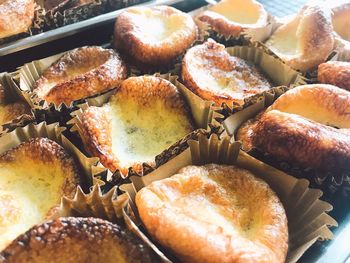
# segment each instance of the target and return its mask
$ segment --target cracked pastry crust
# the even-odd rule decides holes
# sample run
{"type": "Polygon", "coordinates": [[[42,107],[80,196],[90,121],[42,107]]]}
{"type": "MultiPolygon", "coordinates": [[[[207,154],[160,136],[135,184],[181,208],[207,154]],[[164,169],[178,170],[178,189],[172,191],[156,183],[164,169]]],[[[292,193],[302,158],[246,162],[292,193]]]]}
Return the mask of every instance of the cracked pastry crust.
{"type": "Polygon", "coordinates": [[[226,37],[236,37],[240,35],[244,29],[254,28],[258,28],[262,27],[267,26],[268,22],[268,15],[263,6],[263,5],[254,0],[223,0],[218,3],[210,7],[196,18],[200,21],[207,23],[213,30],[226,37]]]}
{"type": "Polygon", "coordinates": [[[187,50],[197,38],[197,28],[191,16],[172,7],[166,6],[150,7],[132,7],[121,13],[117,18],[114,31],[114,47],[129,56],[137,62],[154,66],[168,64],[187,50]]]}
{"type": "Polygon", "coordinates": [[[142,221],[150,235],[162,245],[174,253],[181,262],[284,262],[288,247],[288,229],[286,215],[282,204],[271,188],[262,180],[257,178],[249,171],[233,166],[210,164],[202,166],[186,166],[173,176],[159,181],[155,181],[138,192],[136,196],[136,204],[142,221]]]}
{"type": "Polygon", "coordinates": [[[31,111],[29,106],[27,103],[20,101],[12,103],[6,103],[4,87],[0,84],[0,125],[4,124],[11,121],[16,118],[21,116],[22,115],[27,115],[25,116],[27,119],[31,119],[32,117],[31,111]]]}
{"type": "Polygon", "coordinates": [[[34,18],[34,14],[35,0],[2,0],[0,3],[0,38],[10,37],[11,36],[22,33],[27,32],[31,26],[34,18]]]}
{"type": "Polygon", "coordinates": [[[253,145],[264,152],[268,153],[277,158],[283,160],[287,160],[305,167],[312,168],[318,171],[329,172],[334,172],[341,173],[347,171],[350,164],[350,134],[338,129],[306,119],[298,115],[286,113],[276,110],[271,110],[262,115],[254,129],[253,145]]]}
{"type": "Polygon", "coordinates": [[[100,262],[112,263],[113,262],[139,262],[161,262],[145,244],[131,233],[112,223],[98,218],[63,217],[35,226],[12,242],[7,248],[0,253],[0,262],[14,262],[19,263],[32,262],[39,263],[50,262],[55,263],[64,262],[71,263],[100,262]]]}
{"type": "Polygon", "coordinates": [[[128,173],[129,167],[138,173],[142,173],[142,163],[146,163],[154,167],[154,160],[156,156],[189,133],[194,130],[191,115],[188,107],[175,86],[167,80],[152,76],[142,76],[140,77],[132,77],[122,82],[121,86],[111,98],[109,102],[102,107],[89,107],[83,114],[81,119],[82,123],[83,140],[86,148],[92,155],[100,158],[102,164],[112,171],[120,170],[124,176],[128,173]]]}
{"type": "Polygon", "coordinates": [[[311,6],[305,5],[292,20],[281,26],[275,31],[265,44],[278,56],[293,68],[305,72],[311,70],[316,69],[319,64],[324,62],[332,51],[334,44],[334,40],[333,31],[330,14],[326,13],[323,8],[316,6],[311,6]]]}
{"type": "Polygon", "coordinates": [[[115,51],[95,46],[85,46],[67,52],[56,62],[47,69],[37,81],[34,87],[34,91],[40,98],[56,105],[63,103],[68,105],[74,101],[96,95],[119,86],[122,80],[127,77],[127,67],[120,57],[115,51]]]}
{"type": "Polygon", "coordinates": [[[51,215],[58,209],[62,196],[73,198],[76,187],[81,183],[81,179],[78,167],[73,159],[60,145],[53,141],[46,138],[33,138],[28,141],[22,143],[18,146],[7,151],[0,156],[0,250],[17,236],[51,215]]]}
{"type": "Polygon", "coordinates": [[[245,99],[256,94],[264,92],[272,87],[270,83],[256,67],[243,59],[229,55],[223,45],[217,43],[213,40],[208,40],[205,44],[195,46],[188,50],[182,62],[182,79],[185,85],[196,94],[205,100],[213,101],[218,105],[225,103],[230,106],[233,102],[243,104],[245,99]]]}
{"type": "Polygon", "coordinates": [[[350,91],[350,62],[332,61],[328,61],[328,62],[320,64],[318,68],[318,81],[322,83],[334,85],[346,90],[350,91]]]}

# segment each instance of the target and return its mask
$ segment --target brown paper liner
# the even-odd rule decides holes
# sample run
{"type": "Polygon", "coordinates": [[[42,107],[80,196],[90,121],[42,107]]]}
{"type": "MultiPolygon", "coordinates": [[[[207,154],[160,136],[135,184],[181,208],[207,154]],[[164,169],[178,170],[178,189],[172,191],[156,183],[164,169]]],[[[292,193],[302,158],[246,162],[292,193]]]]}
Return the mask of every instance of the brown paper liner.
{"type": "Polygon", "coordinates": [[[18,127],[14,130],[10,132],[1,134],[0,141],[0,154],[12,148],[17,146],[21,143],[27,141],[31,138],[43,137],[51,139],[59,144],[72,155],[79,164],[84,174],[88,185],[99,184],[104,184],[99,178],[99,174],[105,172],[106,169],[102,167],[97,158],[90,158],[83,154],[63,133],[66,128],[60,126],[56,123],[48,125],[44,122],[37,124],[32,123],[24,127],[18,127]]]}
{"type": "MultiPolygon", "coordinates": [[[[13,103],[19,101],[25,101],[20,92],[19,94],[17,90],[12,84],[12,79],[10,74],[5,72],[6,73],[0,73],[0,84],[4,87],[5,93],[5,104],[9,103],[13,103]]],[[[9,122],[5,123],[0,126],[0,133],[11,131],[15,129],[17,127],[24,126],[30,123],[35,121],[35,118],[33,113],[32,112],[28,114],[24,114],[14,119],[9,122]]]]}
{"type": "Polygon", "coordinates": [[[161,258],[167,262],[171,262],[144,233],[140,229],[141,224],[134,201],[135,196],[137,191],[155,181],[170,177],[183,167],[191,164],[198,165],[209,163],[233,164],[251,171],[257,176],[265,180],[277,194],[285,207],[289,223],[289,249],[286,262],[296,262],[312,244],[319,240],[331,239],[333,235],[327,226],[336,226],[337,222],[326,213],[333,208],[327,203],[318,199],[322,194],[321,190],[309,189],[307,180],[297,179],[261,162],[246,154],[240,150],[240,143],[236,142],[231,143],[229,136],[221,139],[215,133],[209,137],[201,134],[197,140],[189,141],[190,147],[151,173],[143,177],[131,177],[132,183],[123,185],[119,188],[125,194],[118,194],[116,186],[103,195],[99,187],[95,186],[89,194],[84,194],[80,189],[72,200],[64,198],[61,205],[60,216],[66,216],[71,215],[100,217],[117,223],[122,221],[136,234],[150,245],[161,258]]]}
{"type": "MultiPolygon", "coordinates": [[[[339,194],[344,197],[349,196],[350,182],[350,173],[346,174],[334,174],[328,173],[326,174],[318,173],[314,170],[306,167],[301,167],[292,163],[280,160],[258,150],[255,148],[247,152],[252,156],[288,173],[298,178],[305,178],[309,180],[311,184],[311,187],[320,188],[324,191],[326,200],[332,200],[334,196],[339,194]]],[[[274,97],[266,96],[262,98],[254,104],[237,113],[233,114],[222,122],[224,130],[223,134],[228,134],[234,140],[237,131],[242,123],[256,116],[260,112],[264,110],[276,100],[280,94],[276,94],[274,97]]]]}
{"type": "MultiPolygon", "coordinates": [[[[198,138],[199,134],[210,134],[214,132],[218,132],[219,127],[211,124],[213,116],[215,116],[211,103],[203,100],[191,92],[177,80],[178,76],[173,76],[169,74],[155,74],[155,76],[163,78],[174,84],[185,98],[190,107],[192,116],[196,127],[198,128],[171,146],[155,157],[154,167],[146,163],[143,164],[141,173],[138,173],[129,167],[127,175],[124,175],[118,170],[110,177],[106,180],[114,185],[118,185],[127,178],[133,175],[142,176],[149,173],[170,159],[176,154],[178,154],[188,148],[188,140],[194,139],[198,138]]],[[[68,125],[72,125],[71,132],[78,134],[84,145],[86,145],[84,136],[81,115],[91,106],[95,106],[99,107],[108,102],[111,94],[105,94],[94,99],[85,104],[79,105],[79,109],[71,113],[73,118],[68,122],[68,125]]]]}

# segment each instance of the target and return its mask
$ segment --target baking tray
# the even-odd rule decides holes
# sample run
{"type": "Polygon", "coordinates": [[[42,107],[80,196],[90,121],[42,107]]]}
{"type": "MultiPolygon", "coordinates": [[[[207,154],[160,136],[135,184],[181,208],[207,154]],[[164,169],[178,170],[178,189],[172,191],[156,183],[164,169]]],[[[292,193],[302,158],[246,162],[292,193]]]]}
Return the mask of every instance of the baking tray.
{"type": "MultiPolygon", "coordinates": [[[[104,14],[93,17],[89,19],[48,31],[21,39],[0,45],[0,56],[8,55],[19,51],[33,47],[56,40],[70,36],[85,30],[104,25],[104,24],[113,23],[115,19],[125,8],[104,14]]],[[[168,5],[173,5],[182,2],[186,2],[186,0],[152,0],[138,5],[143,6],[168,5]]]]}

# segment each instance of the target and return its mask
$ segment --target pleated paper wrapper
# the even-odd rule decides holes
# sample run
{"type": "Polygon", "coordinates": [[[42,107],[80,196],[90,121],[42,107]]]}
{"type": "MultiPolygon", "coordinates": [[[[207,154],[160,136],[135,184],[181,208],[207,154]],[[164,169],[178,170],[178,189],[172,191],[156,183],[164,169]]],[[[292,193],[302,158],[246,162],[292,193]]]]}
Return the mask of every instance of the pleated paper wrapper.
{"type": "MultiPolygon", "coordinates": [[[[264,162],[293,175],[299,178],[309,178],[312,187],[320,188],[324,191],[325,199],[332,201],[334,197],[339,195],[343,197],[349,196],[350,190],[350,174],[337,174],[331,173],[323,174],[307,167],[302,167],[287,161],[282,161],[275,158],[266,153],[261,152],[257,149],[248,150],[248,153],[264,162]]],[[[266,96],[256,103],[229,117],[224,121],[222,123],[225,130],[224,134],[227,134],[234,139],[237,131],[241,125],[241,124],[250,119],[255,117],[258,113],[264,110],[273,103],[275,99],[277,99],[278,95],[272,97],[268,97],[266,96]]]]}
{"type": "MultiPolygon", "coordinates": [[[[187,102],[189,106],[195,125],[197,129],[192,132],[171,146],[155,157],[154,166],[146,163],[142,164],[142,172],[138,173],[129,167],[127,175],[123,174],[118,170],[110,177],[108,177],[108,181],[110,181],[115,185],[119,184],[120,181],[133,175],[137,175],[142,176],[152,171],[167,161],[175,154],[178,154],[188,148],[187,140],[198,138],[198,134],[208,134],[216,132],[220,129],[217,125],[212,125],[212,121],[216,115],[212,106],[212,103],[203,100],[191,92],[183,85],[177,81],[178,76],[173,76],[169,74],[156,74],[155,76],[163,78],[169,81],[176,86],[187,102]]],[[[111,94],[106,94],[93,99],[92,99],[87,103],[79,105],[79,109],[75,111],[71,114],[73,118],[67,124],[72,125],[71,132],[78,134],[85,146],[86,144],[83,131],[82,114],[91,106],[95,106],[99,107],[108,102],[111,94]]]]}
{"type": "Polygon", "coordinates": [[[285,208],[289,224],[289,248],[286,262],[296,262],[305,252],[311,246],[318,240],[332,239],[333,235],[328,226],[336,226],[337,222],[326,213],[332,209],[331,205],[318,199],[322,195],[322,191],[309,188],[307,180],[295,178],[257,160],[240,150],[240,142],[231,142],[229,137],[220,138],[215,133],[209,137],[205,135],[199,136],[198,140],[189,141],[190,147],[148,175],[141,177],[131,176],[132,183],[120,186],[120,192],[115,186],[104,195],[98,185],[88,195],[79,190],[73,199],[64,199],[61,205],[60,216],[89,216],[100,217],[116,223],[123,221],[130,229],[152,247],[165,262],[172,262],[168,257],[168,252],[156,246],[149,237],[147,233],[141,230],[141,224],[134,201],[136,192],[154,181],[163,179],[172,176],[180,169],[188,165],[200,165],[209,163],[232,164],[249,170],[259,177],[266,181],[279,197],[285,208]]]}

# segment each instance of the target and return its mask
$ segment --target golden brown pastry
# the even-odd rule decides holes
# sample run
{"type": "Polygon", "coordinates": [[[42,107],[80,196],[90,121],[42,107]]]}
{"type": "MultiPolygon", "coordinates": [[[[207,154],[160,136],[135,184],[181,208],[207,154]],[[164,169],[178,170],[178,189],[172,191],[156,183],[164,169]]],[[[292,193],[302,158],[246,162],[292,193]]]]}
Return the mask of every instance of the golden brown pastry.
{"type": "Polygon", "coordinates": [[[7,151],[0,156],[0,251],[20,234],[26,231],[35,224],[40,222],[54,213],[58,207],[63,195],[72,198],[75,192],[76,187],[81,181],[78,171],[78,167],[71,156],[57,143],[46,138],[34,138],[20,144],[20,145],[7,151]]]}
{"type": "Polygon", "coordinates": [[[191,16],[176,9],[168,6],[144,7],[132,7],[121,13],[117,18],[114,31],[114,47],[126,54],[139,63],[147,64],[156,66],[166,64],[171,62],[186,51],[197,38],[197,28],[191,16]]]}
{"type": "Polygon", "coordinates": [[[338,129],[308,120],[298,115],[286,113],[276,110],[272,110],[263,114],[254,128],[253,145],[257,148],[279,159],[288,161],[299,164],[306,168],[312,168],[318,171],[342,173],[349,170],[350,164],[350,134],[338,129]]]}
{"type": "Polygon", "coordinates": [[[119,86],[122,80],[127,77],[127,69],[125,64],[120,57],[115,51],[95,46],[85,46],[67,52],[56,62],[47,69],[37,81],[34,87],[34,91],[40,98],[56,105],[63,103],[68,105],[74,101],[96,95],[119,86]]]}
{"type": "Polygon", "coordinates": [[[346,90],[350,91],[350,62],[330,61],[329,62],[323,63],[319,65],[318,70],[318,81],[322,83],[334,85],[346,90]]]}
{"type": "Polygon", "coordinates": [[[270,83],[256,67],[250,63],[240,58],[229,55],[224,46],[210,39],[202,45],[195,46],[188,50],[182,62],[182,79],[185,85],[196,94],[205,100],[213,101],[218,105],[224,103],[231,105],[233,102],[243,104],[244,99],[254,95],[268,90],[272,87],[270,83]]]}
{"type": "Polygon", "coordinates": [[[0,0],[0,38],[10,37],[11,36],[22,33],[27,32],[31,26],[34,17],[34,13],[35,1],[33,0],[0,0]]]}
{"type": "Polygon", "coordinates": [[[333,29],[332,27],[330,15],[322,8],[318,6],[305,5],[293,19],[279,27],[265,43],[271,50],[293,68],[304,72],[315,69],[321,63],[325,61],[333,49],[334,43],[333,29]]]}
{"type": "Polygon", "coordinates": [[[48,221],[42,224],[35,226],[12,242],[7,248],[0,253],[0,262],[17,263],[25,263],[29,262],[36,263],[44,263],[48,262],[55,263],[84,263],[89,262],[93,263],[102,262],[108,263],[117,262],[133,262],[137,263],[146,262],[161,262],[148,247],[131,233],[112,223],[101,219],[91,218],[62,217],[52,221],[48,221]]]}
{"type": "Polygon", "coordinates": [[[17,102],[10,103],[6,103],[5,92],[4,87],[3,87],[0,82],[0,125],[4,124],[11,121],[16,118],[22,116],[20,115],[25,115],[27,119],[32,118],[32,116],[31,111],[29,106],[27,103],[19,101],[17,102]]]}
{"type": "Polygon", "coordinates": [[[118,169],[126,176],[129,166],[139,173],[142,171],[142,163],[147,163],[154,166],[154,158],[163,151],[192,131],[193,131],[192,119],[188,107],[175,86],[167,80],[152,76],[143,76],[141,77],[132,77],[122,82],[121,86],[115,94],[111,97],[109,102],[102,107],[91,107],[82,114],[83,135],[84,145],[92,155],[100,158],[102,164],[113,172],[118,169]]]}
{"type": "Polygon", "coordinates": [[[346,49],[350,50],[350,18],[349,20],[350,14],[350,3],[347,1],[330,1],[332,6],[333,4],[332,13],[332,21],[334,32],[336,33],[336,37],[341,43],[346,49]]]}
{"type": "Polygon", "coordinates": [[[226,37],[237,37],[242,33],[244,29],[259,28],[267,26],[268,22],[268,15],[264,8],[262,4],[254,0],[223,0],[218,3],[210,7],[196,18],[200,21],[207,23],[213,30],[226,37]]]}
{"type": "Polygon", "coordinates": [[[181,262],[285,262],[288,245],[288,234],[287,219],[283,206],[277,196],[265,182],[257,178],[250,171],[233,166],[210,164],[203,166],[188,166],[181,169],[178,173],[169,178],[154,182],[139,191],[136,196],[136,203],[139,214],[149,234],[163,246],[172,251],[181,262]]]}

